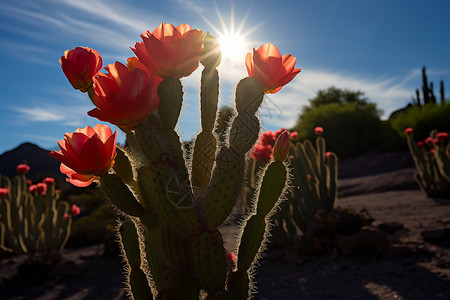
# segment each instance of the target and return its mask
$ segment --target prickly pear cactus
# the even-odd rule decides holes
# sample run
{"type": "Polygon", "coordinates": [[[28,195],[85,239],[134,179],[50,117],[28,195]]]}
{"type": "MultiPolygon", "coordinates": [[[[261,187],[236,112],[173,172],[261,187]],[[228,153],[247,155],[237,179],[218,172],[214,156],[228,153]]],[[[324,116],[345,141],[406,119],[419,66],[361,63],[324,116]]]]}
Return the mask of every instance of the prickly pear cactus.
{"type": "Polygon", "coordinates": [[[450,198],[450,146],[448,133],[444,132],[438,132],[435,130],[431,132],[429,137],[423,143],[422,141],[416,142],[414,138],[412,129],[408,128],[406,131],[407,140],[409,149],[416,166],[417,171],[414,176],[416,181],[428,197],[435,198],[437,197],[450,198]]]}

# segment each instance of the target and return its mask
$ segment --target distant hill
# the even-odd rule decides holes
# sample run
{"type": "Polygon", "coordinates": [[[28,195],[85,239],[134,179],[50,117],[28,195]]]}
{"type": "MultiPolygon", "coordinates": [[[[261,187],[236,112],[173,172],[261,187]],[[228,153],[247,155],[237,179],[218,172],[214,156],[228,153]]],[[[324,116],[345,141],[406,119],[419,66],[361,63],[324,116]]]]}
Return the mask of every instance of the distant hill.
{"type": "Polygon", "coordinates": [[[57,159],[49,155],[50,150],[45,150],[34,144],[30,143],[23,143],[14,149],[6,152],[0,155],[0,174],[5,175],[11,178],[16,175],[17,175],[16,168],[18,164],[25,163],[30,166],[30,170],[27,175],[28,178],[34,180],[39,180],[49,176],[56,178],[61,183],[65,182],[65,176],[59,171],[60,163],[57,159]]]}

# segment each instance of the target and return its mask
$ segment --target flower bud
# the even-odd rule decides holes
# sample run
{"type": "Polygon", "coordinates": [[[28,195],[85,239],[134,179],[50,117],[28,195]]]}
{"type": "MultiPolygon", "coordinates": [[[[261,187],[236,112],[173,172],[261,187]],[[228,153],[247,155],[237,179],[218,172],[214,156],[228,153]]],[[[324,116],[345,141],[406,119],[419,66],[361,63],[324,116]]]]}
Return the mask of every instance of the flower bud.
{"type": "Polygon", "coordinates": [[[324,131],[322,127],[316,127],[315,130],[315,135],[317,136],[321,136],[323,132],[324,131]]]}
{"type": "Polygon", "coordinates": [[[9,193],[9,189],[7,188],[0,188],[0,198],[6,197],[9,193]]]}
{"type": "Polygon", "coordinates": [[[22,173],[20,174],[24,173],[26,174],[30,169],[30,167],[26,164],[19,164],[16,169],[18,173],[22,173]]]}
{"type": "Polygon", "coordinates": [[[80,214],[80,209],[77,205],[73,204],[71,210],[72,216],[78,216],[76,215],[80,214]]]}
{"type": "Polygon", "coordinates": [[[412,135],[413,131],[414,130],[410,127],[405,129],[405,134],[409,136],[412,135]]]}
{"type": "Polygon", "coordinates": [[[289,135],[287,131],[285,131],[281,134],[280,134],[274,146],[274,159],[282,162],[283,161],[285,160],[288,154],[289,150],[290,143],[289,140],[289,135]]]}

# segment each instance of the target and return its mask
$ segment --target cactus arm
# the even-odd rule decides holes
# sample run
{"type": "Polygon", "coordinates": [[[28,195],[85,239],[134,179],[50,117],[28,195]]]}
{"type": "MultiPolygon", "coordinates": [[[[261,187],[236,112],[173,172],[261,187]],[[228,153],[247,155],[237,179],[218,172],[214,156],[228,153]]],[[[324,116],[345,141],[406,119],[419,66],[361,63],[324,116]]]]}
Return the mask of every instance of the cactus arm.
{"type": "Polygon", "coordinates": [[[217,69],[207,65],[202,73],[201,82],[200,108],[201,110],[201,124],[202,130],[197,136],[194,146],[192,165],[192,171],[191,178],[193,190],[196,197],[199,197],[204,195],[210,179],[216,151],[217,140],[213,133],[217,112],[219,88],[219,79],[217,69]]]}
{"type": "Polygon", "coordinates": [[[131,220],[127,220],[120,225],[119,230],[120,243],[123,257],[127,264],[128,281],[127,284],[128,290],[135,300],[140,300],[153,299],[153,295],[148,282],[147,277],[141,268],[140,244],[138,230],[139,230],[131,220]]]}

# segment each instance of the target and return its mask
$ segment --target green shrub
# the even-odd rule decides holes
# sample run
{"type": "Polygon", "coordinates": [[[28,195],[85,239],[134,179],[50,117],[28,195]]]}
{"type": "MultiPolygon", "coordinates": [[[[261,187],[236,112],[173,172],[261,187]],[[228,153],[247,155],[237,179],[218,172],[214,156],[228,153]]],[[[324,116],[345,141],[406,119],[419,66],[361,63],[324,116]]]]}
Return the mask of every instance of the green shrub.
{"type": "Polygon", "coordinates": [[[379,148],[385,150],[396,150],[399,146],[398,137],[397,133],[393,131],[388,123],[380,120],[378,116],[375,104],[358,105],[356,102],[340,104],[338,103],[325,104],[313,109],[305,111],[300,117],[298,125],[293,129],[299,132],[300,139],[314,139],[314,128],[320,125],[324,130],[323,136],[327,141],[327,145],[329,150],[336,153],[340,157],[351,157],[363,154],[373,149],[379,148]]]}
{"type": "Polygon", "coordinates": [[[446,132],[450,131],[450,103],[439,105],[430,103],[420,107],[418,106],[414,106],[404,113],[399,114],[396,118],[391,121],[392,127],[396,130],[398,134],[404,136],[405,129],[409,127],[413,129],[416,140],[423,140],[428,137],[430,132],[435,129],[446,132]]]}

